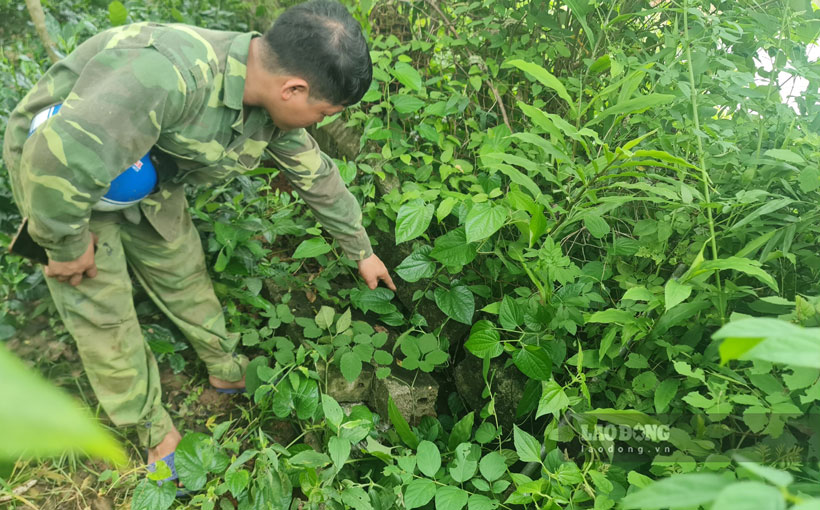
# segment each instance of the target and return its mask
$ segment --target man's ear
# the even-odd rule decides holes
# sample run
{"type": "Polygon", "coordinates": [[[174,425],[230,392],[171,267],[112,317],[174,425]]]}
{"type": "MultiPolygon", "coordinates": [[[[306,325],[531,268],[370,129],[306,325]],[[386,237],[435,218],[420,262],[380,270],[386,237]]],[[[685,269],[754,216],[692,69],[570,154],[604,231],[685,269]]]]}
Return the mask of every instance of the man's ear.
{"type": "Polygon", "coordinates": [[[309,94],[309,86],[306,80],[298,77],[288,77],[283,83],[281,89],[282,99],[286,101],[303,95],[308,98],[309,94]]]}

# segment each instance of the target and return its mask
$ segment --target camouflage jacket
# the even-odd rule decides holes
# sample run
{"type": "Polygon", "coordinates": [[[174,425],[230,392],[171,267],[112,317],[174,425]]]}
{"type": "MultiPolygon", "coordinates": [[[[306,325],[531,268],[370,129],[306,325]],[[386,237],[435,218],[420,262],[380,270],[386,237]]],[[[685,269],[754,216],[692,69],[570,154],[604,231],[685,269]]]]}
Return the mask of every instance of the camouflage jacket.
{"type": "Polygon", "coordinates": [[[328,232],[338,240],[345,253],[356,261],[372,254],[371,244],[361,224],[361,208],[342,182],[337,168],[304,129],[280,131],[264,109],[242,105],[250,39],[257,34],[215,31],[180,25],[140,23],[107,30],[88,39],[69,56],[51,67],[11,114],[6,131],[3,156],[9,170],[15,200],[23,215],[29,218],[29,234],[56,261],[75,260],[85,251],[90,239],[88,224],[92,206],[105,194],[111,181],[150,149],[170,155],[178,169],[172,176],[159,169],[160,189],[139,203],[143,215],[168,242],[175,238],[185,213],[184,183],[208,184],[255,169],[264,155],[274,159],[328,232]],[[60,102],[63,108],[28,138],[29,124],[38,111],[60,102]]]}

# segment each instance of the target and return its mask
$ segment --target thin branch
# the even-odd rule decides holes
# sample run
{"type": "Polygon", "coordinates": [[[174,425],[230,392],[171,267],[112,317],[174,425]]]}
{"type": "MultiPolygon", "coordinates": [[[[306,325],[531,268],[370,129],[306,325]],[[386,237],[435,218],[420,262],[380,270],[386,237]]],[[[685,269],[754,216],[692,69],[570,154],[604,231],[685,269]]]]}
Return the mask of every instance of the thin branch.
{"type": "Polygon", "coordinates": [[[55,63],[61,59],[56,50],[56,46],[50,36],[46,27],[45,16],[40,0],[26,0],[26,5],[36,30],[42,42],[51,61],[55,63]]]}

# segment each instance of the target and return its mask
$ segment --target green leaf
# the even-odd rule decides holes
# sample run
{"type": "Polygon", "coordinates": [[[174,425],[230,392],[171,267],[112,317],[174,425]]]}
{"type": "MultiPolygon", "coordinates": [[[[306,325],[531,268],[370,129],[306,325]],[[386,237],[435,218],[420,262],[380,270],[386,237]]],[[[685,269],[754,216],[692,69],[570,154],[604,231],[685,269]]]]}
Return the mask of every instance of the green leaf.
{"type": "Polygon", "coordinates": [[[498,452],[493,451],[489,453],[482,458],[479,464],[479,470],[482,475],[487,481],[492,482],[500,478],[506,471],[506,458],[498,452]]]}
{"type": "Polygon", "coordinates": [[[317,314],[315,318],[315,322],[318,327],[323,329],[328,330],[332,324],[335,316],[335,312],[333,308],[326,306],[322,306],[320,310],[317,314]]]}
{"type": "Polygon", "coordinates": [[[417,92],[421,92],[423,85],[421,76],[417,70],[405,62],[398,62],[390,72],[401,84],[417,92]]]}
{"type": "Polygon", "coordinates": [[[735,454],[734,457],[742,468],[751,472],[763,479],[779,487],[786,487],[790,485],[794,482],[794,477],[789,472],[762,465],[747,459],[739,454],[735,454]]]}
{"type": "Polygon", "coordinates": [[[337,470],[340,470],[350,455],[351,448],[351,444],[349,440],[336,436],[332,436],[328,442],[328,452],[333,463],[337,470]]]}
{"type": "Polygon", "coordinates": [[[499,314],[499,321],[504,329],[514,329],[523,324],[524,320],[524,309],[515,299],[507,295],[505,295],[502,300],[498,314],[499,314]]]}
{"type": "Polygon", "coordinates": [[[515,449],[520,459],[525,462],[541,462],[541,450],[542,446],[541,442],[536,439],[531,435],[514,425],[514,443],[515,449]]]}
{"type": "Polygon", "coordinates": [[[735,231],[755,220],[760,217],[777,211],[793,203],[794,201],[788,198],[780,198],[766,203],[751,213],[744,214],[742,219],[730,227],[727,231],[735,231]]]}
{"type": "Polygon", "coordinates": [[[362,362],[359,357],[353,351],[349,351],[342,355],[340,362],[340,368],[343,375],[347,381],[354,382],[359,376],[362,370],[362,362]]]}
{"type": "Polygon", "coordinates": [[[742,272],[757,279],[768,286],[777,293],[779,288],[773,277],[763,270],[759,262],[745,258],[739,257],[728,257],[730,258],[705,261],[691,267],[683,277],[679,281],[687,281],[700,274],[712,272],[716,270],[733,270],[742,272]]]}
{"type": "Polygon", "coordinates": [[[401,278],[410,283],[414,283],[423,278],[431,278],[435,273],[436,262],[429,255],[432,250],[430,246],[424,246],[405,258],[394,270],[401,278]]]}
{"type": "Polygon", "coordinates": [[[331,459],[326,454],[311,450],[303,450],[287,460],[293,466],[298,466],[308,468],[320,468],[332,463],[331,459]]]}
{"type": "Polygon", "coordinates": [[[663,509],[692,508],[709,503],[715,499],[724,488],[730,484],[732,480],[718,474],[704,473],[692,473],[681,475],[677,475],[658,481],[639,491],[628,495],[622,501],[623,509],[658,510],[663,509]]]}
{"type": "Polygon", "coordinates": [[[610,225],[598,214],[590,213],[583,216],[584,225],[593,237],[600,239],[610,233],[610,225]]]}
{"type": "Polygon", "coordinates": [[[778,489],[762,483],[754,481],[739,481],[724,488],[718,495],[713,504],[712,508],[717,509],[746,510],[758,510],[762,509],[773,510],[785,510],[786,507],[784,497],[778,489]]]}
{"type": "Polygon", "coordinates": [[[589,316],[586,320],[587,323],[605,323],[603,324],[615,323],[623,325],[627,324],[631,324],[635,322],[635,319],[632,312],[611,308],[605,310],[596,312],[589,316]]]}
{"type": "Polygon", "coordinates": [[[419,199],[403,204],[400,208],[397,215],[395,231],[396,243],[397,244],[413,239],[424,233],[431,222],[435,207],[431,204],[425,204],[423,200],[419,199]]]}
{"type": "Polygon", "coordinates": [[[509,212],[507,208],[502,206],[494,206],[488,203],[480,203],[474,205],[466,217],[465,226],[466,239],[468,243],[485,239],[499,230],[504,224],[509,212]]]}
{"type": "Polygon", "coordinates": [[[180,480],[187,489],[196,491],[205,486],[208,472],[216,472],[227,468],[228,460],[224,453],[217,450],[211,443],[210,438],[202,433],[189,433],[184,436],[177,447],[175,457],[175,466],[180,480]]]}
{"type": "Polygon", "coordinates": [[[413,96],[398,94],[390,96],[390,100],[393,104],[396,111],[402,114],[407,114],[415,112],[422,108],[425,104],[425,102],[417,97],[413,96]]]}
{"type": "Polygon", "coordinates": [[[303,378],[300,381],[299,387],[294,389],[292,394],[293,402],[297,416],[301,420],[305,420],[312,417],[316,411],[319,405],[319,394],[317,382],[311,379],[303,378]]]}
{"type": "MultiPolygon", "coordinates": [[[[808,193],[817,190],[820,186],[820,168],[810,166],[806,166],[800,171],[799,178],[799,183],[801,191],[808,193]]],[[[777,231],[772,229],[771,233],[773,234],[777,231]]]]}
{"type": "Polygon", "coordinates": [[[363,488],[355,486],[348,487],[342,492],[341,497],[344,504],[357,510],[372,510],[372,506],[370,500],[370,498],[363,488]]]}
{"type": "Polygon", "coordinates": [[[533,76],[541,83],[545,86],[553,90],[572,107],[573,105],[573,100],[560,80],[544,68],[536,64],[523,61],[519,59],[514,59],[505,62],[505,65],[511,65],[533,76]]]}
{"type": "Polygon", "coordinates": [[[560,412],[569,407],[569,398],[565,393],[563,387],[553,379],[550,380],[542,383],[542,392],[536,413],[536,418],[548,414],[552,414],[557,417],[560,412]]]}
{"type": "Polygon", "coordinates": [[[43,456],[58,456],[70,451],[78,452],[111,460],[123,466],[127,460],[126,454],[117,442],[92,416],[67,394],[53,386],[28,368],[0,343],[0,429],[2,436],[0,443],[0,460],[15,461],[21,456],[32,458],[43,456]]]}
{"type": "Polygon", "coordinates": [[[395,294],[389,289],[381,287],[374,289],[353,289],[350,294],[352,303],[366,314],[369,311],[373,311],[379,314],[388,314],[397,311],[396,307],[391,302],[395,294]]]}
{"type": "Polygon", "coordinates": [[[292,257],[296,259],[305,258],[310,258],[325,254],[331,251],[331,247],[322,237],[313,237],[315,238],[308,239],[300,243],[300,244],[296,249],[292,257]]]}
{"type": "Polygon", "coordinates": [[[419,444],[419,440],[415,433],[410,428],[409,424],[398,409],[392,397],[388,397],[388,416],[396,431],[399,437],[405,444],[411,448],[416,449],[419,444]]]}
{"type": "Polygon", "coordinates": [[[108,4],[109,20],[112,26],[119,26],[125,24],[127,20],[128,13],[126,8],[121,1],[113,1],[108,4]]]}
{"type": "Polygon", "coordinates": [[[448,439],[448,448],[451,450],[455,450],[459,445],[468,441],[472,435],[472,430],[474,423],[474,412],[472,411],[461,419],[454,425],[451,433],[448,439]]]}
{"type": "Polygon", "coordinates": [[[475,301],[472,292],[466,286],[456,286],[449,290],[445,290],[441,288],[435,288],[434,297],[436,304],[442,312],[452,319],[467,325],[471,325],[475,309],[475,301]]]}
{"type": "Polygon", "coordinates": [[[639,425],[657,425],[661,424],[658,420],[642,412],[636,410],[626,409],[599,408],[585,412],[584,415],[592,416],[600,420],[612,423],[618,425],[622,425],[632,427],[639,425]]]}
{"type": "Polygon", "coordinates": [[[687,299],[690,295],[692,291],[692,286],[690,285],[680,283],[675,279],[669,279],[666,285],[664,293],[665,295],[665,310],[668,311],[687,299]]]}
{"type": "Polygon", "coordinates": [[[433,499],[436,493],[436,485],[432,480],[424,479],[415,479],[409,483],[405,489],[404,498],[405,508],[409,510],[423,506],[433,499]]]}
{"type": "Polygon", "coordinates": [[[142,479],[134,490],[131,505],[131,510],[166,510],[172,505],[176,498],[176,487],[174,483],[164,483],[160,486],[154,481],[146,478],[142,479]]]}
{"type": "Polygon", "coordinates": [[[462,483],[472,478],[476,471],[478,466],[478,459],[480,455],[480,449],[477,445],[473,445],[469,443],[460,443],[455,450],[455,459],[450,465],[448,471],[451,477],[458,483],[462,483]]]}
{"type": "Polygon", "coordinates": [[[329,395],[322,393],[322,404],[324,415],[327,421],[334,429],[338,429],[345,417],[344,412],[341,407],[335,399],[329,395]]]}
{"type": "Polygon", "coordinates": [[[474,245],[467,242],[465,229],[461,227],[451,231],[444,235],[436,238],[433,249],[429,255],[446,266],[463,266],[473,261],[476,256],[476,249],[474,245]]]}
{"type": "Polygon", "coordinates": [[[803,328],[785,321],[767,318],[748,318],[728,323],[712,335],[712,339],[724,340],[719,349],[722,363],[734,359],[759,360],[790,365],[798,367],[820,368],[820,328],[803,328]]]}
{"type": "Polygon", "coordinates": [[[232,495],[236,498],[248,487],[250,480],[250,472],[244,469],[240,469],[236,470],[230,470],[225,473],[225,481],[232,495]]]}
{"type": "Polygon", "coordinates": [[[488,357],[495,358],[503,353],[503,346],[500,340],[500,334],[492,323],[486,320],[482,320],[475,323],[471,329],[468,341],[463,346],[477,357],[482,358],[488,357]]]}
{"type": "Polygon", "coordinates": [[[467,492],[457,487],[449,485],[444,485],[437,488],[435,496],[435,506],[436,510],[460,510],[467,504],[468,496],[467,492]]]}
{"type": "Polygon", "coordinates": [[[429,441],[425,440],[420,442],[417,451],[417,464],[421,473],[433,479],[441,466],[441,458],[440,453],[436,445],[429,441]]]}
{"type": "Polygon", "coordinates": [[[473,494],[469,496],[468,503],[468,510],[494,510],[500,506],[498,502],[487,497],[479,494],[473,494]]]}
{"type": "Polygon", "coordinates": [[[665,412],[669,404],[674,399],[681,381],[674,379],[664,379],[658,387],[654,395],[654,405],[656,413],[661,413],[665,412]]]}
{"type": "Polygon", "coordinates": [[[769,149],[763,155],[770,157],[791,163],[800,164],[800,165],[805,164],[804,158],[790,150],[786,149],[769,149]]]}
{"type": "Polygon", "coordinates": [[[532,379],[544,381],[550,378],[552,371],[552,359],[545,349],[536,345],[523,345],[515,353],[512,358],[514,364],[523,374],[532,379]]]}
{"type": "Polygon", "coordinates": [[[655,93],[633,98],[616,104],[598,113],[595,117],[585,124],[585,127],[589,127],[600,122],[609,116],[635,113],[639,113],[648,109],[668,103],[674,100],[676,96],[669,94],[653,94],[655,93]]]}

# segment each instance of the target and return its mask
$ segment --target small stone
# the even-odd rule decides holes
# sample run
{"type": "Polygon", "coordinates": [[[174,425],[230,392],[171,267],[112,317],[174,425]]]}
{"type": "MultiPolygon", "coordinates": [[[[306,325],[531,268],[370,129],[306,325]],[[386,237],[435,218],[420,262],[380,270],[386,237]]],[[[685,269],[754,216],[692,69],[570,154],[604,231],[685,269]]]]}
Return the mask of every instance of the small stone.
{"type": "Polygon", "coordinates": [[[397,367],[392,367],[391,376],[381,380],[375,379],[372,397],[372,406],[384,420],[388,420],[388,401],[391,396],[399,411],[409,423],[415,425],[419,423],[424,416],[437,416],[435,407],[438,395],[439,384],[431,375],[423,372],[417,374],[397,367]]]}

